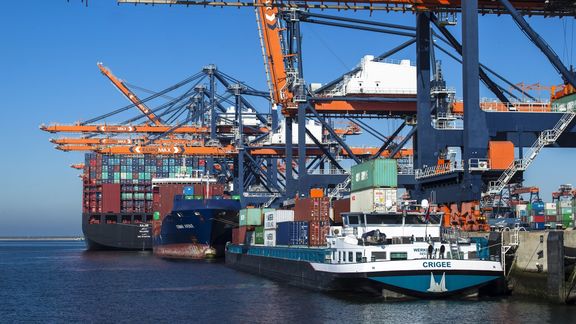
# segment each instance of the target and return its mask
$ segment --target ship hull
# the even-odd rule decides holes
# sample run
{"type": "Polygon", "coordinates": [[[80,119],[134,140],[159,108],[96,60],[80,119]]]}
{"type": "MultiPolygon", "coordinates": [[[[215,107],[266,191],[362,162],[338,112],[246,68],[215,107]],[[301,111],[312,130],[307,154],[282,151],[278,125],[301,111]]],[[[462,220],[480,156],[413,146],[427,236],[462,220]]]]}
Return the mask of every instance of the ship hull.
{"type": "Polygon", "coordinates": [[[187,259],[202,259],[223,257],[226,243],[231,240],[232,228],[237,224],[240,205],[237,200],[223,199],[199,199],[191,200],[181,199],[177,197],[174,201],[174,206],[172,212],[164,217],[161,222],[155,222],[153,231],[154,235],[153,244],[154,254],[160,257],[187,259]]]}
{"type": "MultiPolygon", "coordinates": [[[[420,269],[425,260],[393,261],[371,265],[370,263],[344,265],[320,263],[282,258],[276,258],[246,253],[234,253],[229,249],[226,253],[226,263],[229,267],[283,282],[296,286],[323,291],[330,291],[353,292],[392,299],[422,298],[429,299],[448,298],[477,295],[499,295],[505,293],[505,284],[502,272],[494,271],[481,267],[476,270],[436,269],[420,269]],[[386,263],[391,264],[397,270],[383,269],[379,271],[378,267],[386,263]]],[[[456,267],[466,267],[466,262],[456,267]]]]}
{"type": "MultiPolygon", "coordinates": [[[[90,220],[96,218],[100,220],[105,220],[106,216],[110,218],[111,214],[102,214],[84,213],[82,219],[82,228],[86,244],[87,250],[151,250],[152,246],[151,225],[147,223],[132,224],[112,223],[107,223],[103,221],[99,223],[91,223],[90,220]]],[[[114,215],[114,218],[118,218],[118,215],[114,215]]]]}

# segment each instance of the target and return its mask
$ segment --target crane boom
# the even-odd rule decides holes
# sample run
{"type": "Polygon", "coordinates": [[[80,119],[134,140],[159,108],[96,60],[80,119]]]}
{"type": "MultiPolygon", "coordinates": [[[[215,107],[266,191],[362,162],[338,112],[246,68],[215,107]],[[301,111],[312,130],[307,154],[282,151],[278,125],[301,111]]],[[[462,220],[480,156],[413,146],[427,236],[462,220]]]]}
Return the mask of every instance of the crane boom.
{"type": "Polygon", "coordinates": [[[108,68],[104,67],[102,63],[97,63],[100,70],[118,89],[121,93],[125,95],[137,108],[157,126],[162,125],[162,121],[145,105],[141,101],[122,81],[112,74],[108,68]]]}
{"type": "MultiPolygon", "coordinates": [[[[425,11],[448,12],[460,12],[462,0],[359,0],[351,1],[327,0],[302,0],[300,1],[270,1],[273,7],[278,7],[284,9],[293,9],[297,8],[304,9],[335,10],[367,10],[371,11],[382,10],[388,12],[420,12],[425,11]]],[[[511,0],[511,4],[525,15],[541,15],[550,17],[557,16],[576,16],[576,4],[569,1],[520,0],[511,0]]],[[[145,4],[157,5],[161,4],[170,5],[228,7],[254,7],[271,6],[261,0],[253,1],[230,1],[224,0],[216,1],[194,0],[117,0],[118,3],[145,4]]],[[[509,14],[499,1],[489,0],[478,0],[478,12],[484,14],[509,14]]]]}
{"type": "Polygon", "coordinates": [[[263,51],[265,54],[265,65],[268,70],[272,87],[271,91],[272,95],[272,103],[285,106],[292,101],[293,95],[289,88],[284,59],[284,53],[282,47],[282,30],[278,18],[279,8],[273,5],[274,0],[256,0],[262,5],[256,8],[257,20],[260,25],[259,29],[262,33],[263,51]]]}

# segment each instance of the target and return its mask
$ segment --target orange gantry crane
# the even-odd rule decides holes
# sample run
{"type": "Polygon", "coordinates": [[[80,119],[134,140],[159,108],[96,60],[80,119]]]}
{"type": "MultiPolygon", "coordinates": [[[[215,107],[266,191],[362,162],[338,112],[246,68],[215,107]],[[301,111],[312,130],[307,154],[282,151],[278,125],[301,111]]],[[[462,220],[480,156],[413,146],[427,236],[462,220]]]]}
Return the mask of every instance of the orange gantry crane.
{"type": "Polygon", "coordinates": [[[143,103],[141,101],[124,83],[124,82],[116,77],[112,73],[108,68],[104,67],[102,63],[97,63],[98,67],[102,73],[104,75],[111,81],[114,86],[134,104],[153,124],[157,126],[161,126],[162,122],[159,117],[158,117],[143,103]]]}

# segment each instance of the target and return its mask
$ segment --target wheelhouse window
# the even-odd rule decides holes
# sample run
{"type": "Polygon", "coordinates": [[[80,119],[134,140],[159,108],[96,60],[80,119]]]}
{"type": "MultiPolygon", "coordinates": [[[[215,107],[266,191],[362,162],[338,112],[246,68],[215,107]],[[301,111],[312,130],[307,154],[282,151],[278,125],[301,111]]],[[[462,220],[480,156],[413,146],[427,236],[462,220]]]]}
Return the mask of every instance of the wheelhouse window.
{"type": "Polygon", "coordinates": [[[393,260],[407,260],[407,252],[391,252],[390,255],[390,259],[393,260]]]}

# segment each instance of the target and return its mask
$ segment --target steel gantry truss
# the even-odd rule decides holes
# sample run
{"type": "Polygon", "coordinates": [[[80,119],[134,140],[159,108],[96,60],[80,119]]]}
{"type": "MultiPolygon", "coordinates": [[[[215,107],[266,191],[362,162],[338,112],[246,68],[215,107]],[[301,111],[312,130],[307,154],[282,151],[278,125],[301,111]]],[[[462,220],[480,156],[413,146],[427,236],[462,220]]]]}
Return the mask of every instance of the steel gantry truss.
{"type": "MultiPolygon", "coordinates": [[[[285,132],[286,144],[284,148],[285,172],[284,198],[307,195],[308,188],[319,185],[336,189],[334,196],[339,196],[349,180],[344,176],[337,183],[320,181],[307,167],[320,165],[330,170],[343,170],[334,152],[344,153],[355,162],[380,156],[383,151],[394,157],[411,138],[414,150],[414,170],[399,181],[417,199],[435,197],[436,203],[447,204],[451,210],[456,203],[461,214],[467,212],[459,205],[471,207],[482,198],[482,193],[494,194],[512,182],[522,182],[522,168],[508,172],[515,164],[505,168],[494,168],[487,155],[490,141],[511,141],[520,151],[520,160],[524,161],[522,148],[540,144],[536,153],[544,146],[576,147],[576,130],[573,124],[573,111],[556,111],[548,104],[515,103],[518,97],[513,90],[525,95],[525,91],[479,61],[478,16],[485,14],[509,15],[558,72],[565,83],[574,88],[576,80],[573,73],[565,67],[551,48],[528,24],[523,16],[540,15],[545,17],[576,16],[576,3],[565,1],[545,1],[473,0],[461,1],[439,0],[363,0],[350,2],[334,1],[283,1],[259,0],[252,2],[155,0],[118,0],[118,3],[248,7],[256,7],[266,67],[270,85],[270,98],[273,106],[279,105],[286,121],[285,132]],[[337,90],[345,75],[313,91],[306,86],[303,73],[301,23],[309,23],[405,36],[408,40],[374,59],[382,60],[414,44],[416,56],[417,90],[415,94],[403,94],[363,96],[339,95],[337,90]],[[358,156],[333,129],[330,118],[359,118],[364,116],[402,118],[405,122],[389,137],[378,134],[366,124],[358,123],[363,130],[384,140],[381,146],[372,156],[358,156]],[[415,26],[401,26],[373,20],[366,20],[315,13],[313,9],[362,10],[414,13],[415,26]],[[463,102],[454,102],[454,92],[447,87],[435,58],[437,50],[462,64],[463,102]],[[316,139],[305,126],[308,119],[316,120],[328,134],[328,138],[316,139]],[[480,103],[479,90],[481,81],[498,99],[497,103],[480,103]],[[316,148],[326,156],[318,163],[316,156],[311,160],[305,144],[308,135],[316,148]],[[462,38],[459,42],[447,27],[457,22],[462,26],[462,38]],[[459,165],[445,159],[452,147],[460,150],[459,165]],[[292,142],[292,125],[298,125],[298,144],[295,148],[292,142]],[[395,137],[406,127],[412,127],[402,141],[395,137]],[[538,139],[554,130],[554,139],[543,142],[538,139]],[[556,127],[560,120],[562,127],[556,127]]],[[[245,152],[249,144],[235,142],[235,148],[245,152]]],[[[259,161],[252,155],[250,163],[259,161]]],[[[353,69],[347,75],[359,72],[353,69]]],[[[529,155],[530,162],[536,156],[529,155]]]]}

